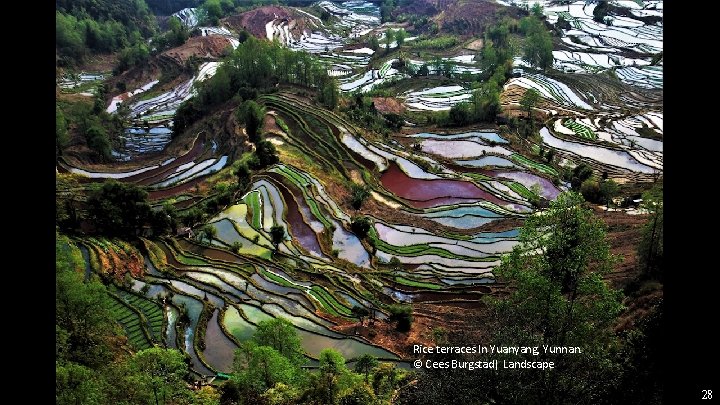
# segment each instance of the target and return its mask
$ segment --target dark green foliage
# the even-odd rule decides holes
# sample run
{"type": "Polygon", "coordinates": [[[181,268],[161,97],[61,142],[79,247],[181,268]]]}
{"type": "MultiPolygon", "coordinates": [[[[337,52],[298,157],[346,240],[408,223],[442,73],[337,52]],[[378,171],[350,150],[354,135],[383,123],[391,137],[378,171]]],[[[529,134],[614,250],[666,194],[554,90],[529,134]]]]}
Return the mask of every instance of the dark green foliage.
{"type": "Polygon", "coordinates": [[[236,116],[239,122],[244,123],[248,137],[251,142],[256,143],[260,141],[260,131],[262,127],[265,114],[265,108],[257,103],[253,100],[246,100],[238,109],[236,112],[236,116]]]}
{"type": "Polygon", "coordinates": [[[178,214],[178,218],[179,222],[187,226],[191,226],[198,223],[202,221],[203,217],[203,213],[198,207],[195,207],[182,211],[178,214]]]}
{"type": "Polygon", "coordinates": [[[285,236],[286,232],[284,227],[280,225],[275,225],[271,227],[270,232],[271,240],[276,249],[278,249],[279,245],[285,240],[285,236]]]}
{"type": "Polygon", "coordinates": [[[109,159],[111,155],[111,146],[108,137],[107,131],[101,126],[97,125],[94,125],[86,130],[85,135],[86,140],[89,147],[100,154],[104,159],[109,159]]]}
{"type": "Polygon", "coordinates": [[[155,52],[159,53],[167,49],[179,46],[185,43],[189,37],[189,32],[187,28],[178,18],[173,16],[168,21],[168,31],[163,34],[153,38],[153,44],[155,48],[155,52]]]}
{"type": "Polygon", "coordinates": [[[395,32],[391,29],[387,29],[385,33],[385,37],[384,40],[386,48],[386,51],[389,51],[390,47],[390,45],[394,40],[394,34],[395,32]]]}
{"type": "Polygon", "coordinates": [[[580,192],[585,199],[586,200],[591,202],[596,203],[600,202],[601,198],[601,194],[599,185],[597,181],[590,178],[584,181],[583,181],[580,187],[580,192]]]}
{"type": "MultiPolygon", "coordinates": [[[[334,92],[335,87],[334,80],[329,79],[326,71],[313,56],[305,52],[296,52],[286,48],[275,42],[262,41],[250,35],[226,58],[213,77],[201,83],[196,96],[181,105],[176,114],[174,130],[174,136],[178,135],[203,116],[214,106],[224,103],[237,95],[243,100],[254,100],[259,93],[274,91],[276,84],[287,83],[316,88],[323,94],[319,97],[328,107],[339,101],[334,92]]],[[[245,122],[244,118],[238,117],[241,122],[245,122]]]]}
{"type": "Polygon", "coordinates": [[[369,375],[371,371],[379,365],[378,360],[373,355],[365,354],[358,358],[355,365],[355,372],[364,374],[365,378],[365,382],[368,383],[369,375]]]}
{"type": "Polygon", "coordinates": [[[622,367],[621,378],[609,403],[633,403],[662,404],[666,367],[663,361],[666,352],[663,338],[665,334],[663,315],[663,303],[660,299],[636,325],[634,329],[624,331],[621,336],[623,344],[623,349],[618,355],[618,361],[622,367]]]}
{"type": "Polygon", "coordinates": [[[554,59],[552,53],[553,48],[552,39],[550,33],[545,27],[542,21],[534,16],[524,17],[521,23],[520,28],[526,36],[523,51],[523,59],[532,65],[539,68],[544,69],[551,67],[554,59]]]}
{"type": "MultiPolygon", "coordinates": [[[[98,281],[83,282],[85,263],[77,246],[64,236],[56,234],[56,359],[60,361],[70,361],[89,367],[98,367],[108,362],[112,355],[112,347],[108,339],[120,331],[114,322],[110,308],[112,304],[104,286],[98,281]]],[[[74,370],[81,374],[83,370],[74,370]]],[[[75,372],[68,369],[68,373],[75,372]]]]}
{"type": "Polygon", "coordinates": [[[459,126],[463,126],[469,124],[471,121],[471,110],[469,104],[466,102],[461,102],[452,106],[449,112],[449,121],[452,125],[459,126]]]}
{"type": "Polygon", "coordinates": [[[376,51],[378,50],[380,46],[378,38],[374,35],[370,35],[370,37],[368,41],[368,47],[373,50],[376,51]]]}
{"type": "Polygon", "coordinates": [[[279,162],[279,158],[276,154],[276,150],[273,144],[268,141],[262,140],[258,142],[257,141],[255,155],[257,158],[257,160],[250,160],[249,163],[251,168],[255,169],[264,168],[272,165],[279,162]]]}
{"type": "Polygon", "coordinates": [[[407,332],[410,330],[413,318],[412,315],[413,309],[411,305],[397,304],[393,304],[388,307],[388,311],[390,312],[389,320],[396,322],[396,330],[403,332],[407,332]]]}
{"type": "Polygon", "coordinates": [[[387,122],[389,127],[395,131],[399,131],[402,127],[404,120],[402,116],[397,114],[391,113],[389,114],[384,114],[383,116],[387,122]]]}
{"type": "Polygon", "coordinates": [[[166,403],[176,398],[180,398],[188,394],[186,379],[189,371],[188,366],[182,353],[175,349],[166,349],[156,347],[140,351],[129,360],[128,365],[129,372],[136,377],[129,381],[138,385],[139,390],[157,403],[166,403]]]}
{"type": "Polygon", "coordinates": [[[394,37],[397,44],[399,46],[403,45],[405,39],[406,39],[408,35],[406,31],[401,28],[395,31],[394,32],[394,37]]]}
{"type": "Polygon", "coordinates": [[[520,104],[526,112],[528,118],[532,119],[532,107],[533,109],[541,98],[540,94],[537,90],[533,89],[529,89],[525,91],[520,102],[520,104]]]}
{"type": "Polygon", "coordinates": [[[392,0],[384,0],[380,8],[380,12],[381,22],[386,22],[394,20],[392,14],[397,6],[396,1],[392,0]]]}
{"type": "Polygon", "coordinates": [[[373,404],[377,403],[377,399],[372,389],[366,384],[364,385],[356,384],[351,391],[348,392],[339,399],[339,405],[362,405],[373,404]]]}
{"type": "Polygon", "coordinates": [[[243,29],[239,34],[238,39],[240,43],[244,43],[246,40],[252,36],[247,30],[243,29]]]}
{"type": "Polygon", "coordinates": [[[236,175],[238,179],[238,185],[240,189],[244,189],[249,183],[251,175],[251,171],[245,163],[239,165],[237,170],[236,175]]]}
{"type": "Polygon", "coordinates": [[[147,192],[136,185],[128,183],[121,183],[113,180],[109,180],[101,184],[94,185],[88,197],[87,202],[89,209],[89,215],[98,231],[106,235],[133,237],[150,218],[151,214],[151,208],[147,201],[147,192]]]}
{"type": "Polygon", "coordinates": [[[337,107],[340,95],[338,84],[336,79],[330,77],[326,77],[321,80],[320,87],[318,93],[318,101],[326,107],[331,110],[333,110],[337,107]]]}
{"type": "MultiPolygon", "coordinates": [[[[590,393],[596,398],[606,392],[617,371],[617,366],[612,360],[617,341],[611,328],[622,308],[619,292],[609,288],[601,276],[609,271],[615,260],[610,253],[603,222],[593,214],[592,210],[583,206],[583,198],[576,193],[561,193],[544,215],[528,219],[521,232],[520,243],[504,261],[497,272],[518,288],[507,300],[496,300],[494,304],[497,312],[499,327],[494,335],[494,341],[506,344],[523,344],[561,346],[582,346],[582,354],[562,357],[563,367],[536,373],[521,371],[501,376],[505,381],[495,395],[502,397],[514,392],[524,392],[516,402],[529,403],[545,397],[552,404],[562,398],[576,402],[590,393]],[[530,378],[538,380],[537,392],[522,391],[521,386],[530,378]],[[542,255],[526,255],[530,251],[545,251],[542,255]]],[[[548,354],[535,358],[539,360],[549,359],[548,354]]]]}
{"type": "Polygon", "coordinates": [[[293,364],[297,366],[304,364],[305,360],[300,338],[294,326],[287,320],[283,318],[274,318],[274,319],[260,322],[251,340],[259,346],[270,346],[287,359],[293,364]]]}
{"type": "Polygon", "coordinates": [[[605,179],[599,183],[599,189],[601,202],[604,202],[609,209],[610,204],[612,200],[619,192],[619,185],[614,181],[609,179],[605,179]]]}
{"type": "Polygon", "coordinates": [[[608,13],[609,9],[609,3],[605,0],[600,0],[597,4],[593,10],[593,20],[600,23],[604,23],[604,20],[608,13]]]}
{"type": "Polygon", "coordinates": [[[364,320],[365,317],[369,316],[370,312],[365,308],[360,306],[354,305],[351,309],[351,313],[352,313],[354,317],[358,318],[361,324],[363,324],[364,320]]]}
{"type": "Polygon", "coordinates": [[[585,180],[589,179],[592,175],[592,169],[584,163],[580,163],[574,168],[570,174],[569,180],[571,184],[572,189],[576,191],[580,191],[580,187],[585,180]]]}
{"type": "Polygon", "coordinates": [[[503,48],[508,46],[509,28],[507,24],[502,23],[498,23],[488,29],[486,33],[488,37],[493,43],[496,48],[503,48]]]}
{"type": "Polygon", "coordinates": [[[200,232],[202,236],[202,240],[203,239],[207,241],[207,243],[212,243],[213,240],[217,238],[217,229],[213,226],[209,224],[208,224],[204,226],[203,226],[200,232]]]}
{"type": "Polygon", "coordinates": [[[62,111],[59,107],[56,106],[56,158],[62,154],[62,151],[69,141],[68,130],[68,124],[62,111]]]}
{"type": "Polygon", "coordinates": [[[88,55],[92,53],[104,53],[115,52],[133,44],[141,43],[142,39],[150,36],[155,31],[156,25],[143,0],[121,0],[117,1],[105,0],[80,0],[76,1],[58,0],[56,4],[56,39],[57,63],[62,66],[71,66],[80,62],[88,55]]]}
{"type": "Polygon", "coordinates": [[[642,206],[649,211],[650,216],[643,229],[641,242],[638,248],[638,252],[639,266],[644,277],[661,281],[664,279],[663,262],[664,251],[663,240],[663,200],[662,189],[657,187],[643,194],[643,202],[642,206]]]}
{"type": "MultiPolygon", "coordinates": [[[[634,401],[608,400],[620,371],[616,349],[619,343],[612,330],[622,306],[620,293],[610,289],[602,277],[612,266],[614,258],[610,255],[603,224],[583,202],[578,193],[561,193],[544,214],[527,219],[520,235],[520,243],[497,269],[500,276],[514,287],[509,297],[501,299],[488,299],[493,315],[488,320],[488,330],[492,331],[488,343],[496,345],[539,346],[539,355],[513,356],[495,355],[473,356],[470,360],[522,361],[552,361],[562,365],[550,370],[508,369],[501,373],[468,373],[464,371],[423,372],[416,387],[408,391],[405,403],[433,404],[442,403],[450,397],[462,403],[538,404],[543,403],[630,403],[634,401]],[[555,355],[544,353],[543,346],[581,346],[582,353],[555,355]],[[546,254],[527,254],[541,250],[546,254]]],[[[469,344],[473,339],[462,333],[455,337],[454,345],[469,344]]]]}
{"type": "Polygon", "coordinates": [[[243,343],[235,352],[232,381],[246,401],[242,403],[259,403],[253,398],[258,398],[262,393],[278,384],[289,385],[296,381],[299,376],[299,370],[297,366],[292,364],[281,352],[271,346],[259,345],[253,341],[243,343]]]}
{"type": "Polygon", "coordinates": [[[131,47],[125,48],[120,54],[118,58],[118,64],[115,69],[115,73],[119,73],[132,67],[146,62],[150,58],[150,53],[147,46],[142,43],[137,43],[131,47]]]}
{"type": "Polygon", "coordinates": [[[172,136],[175,137],[181,134],[193,123],[203,116],[203,109],[197,105],[193,98],[182,103],[176,112],[173,125],[173,132],[172,136]]]}
{"type": "Polygon", "coordinates": [[[358,237],[362,239],[366,237],[372,225],[370,219],[366,217],[355,217],[351,223],[351,229],[358,237]]]}
{"type": "Polygon", "coordinates": [[[531,8],[531,12],[533,16],[540,20],[544,19],[543,8],[539,3],[534,3],[532,7],[531,8]]]}
{"type": "Polygon", "coordinates": [[[362,204],[370,195],[370,191],[368,187],[356,184],[353,184],[351,188],[351,204],[354,209],[358,210],[361,208],[362,204]]]}

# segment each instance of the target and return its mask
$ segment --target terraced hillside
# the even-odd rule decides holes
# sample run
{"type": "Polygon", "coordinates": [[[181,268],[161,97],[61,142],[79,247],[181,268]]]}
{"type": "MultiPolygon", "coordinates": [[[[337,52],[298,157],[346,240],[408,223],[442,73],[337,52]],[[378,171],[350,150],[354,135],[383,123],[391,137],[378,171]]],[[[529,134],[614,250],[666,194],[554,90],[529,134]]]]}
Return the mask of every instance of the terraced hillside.
{"type": "MultiPolygon", "coordinates": [[[[517,56],[514,66],[523,72],[498,85],[501,119],[462,125],[443,125],[441,120],[459,104],[476,100],[485,66],[480,53],[467,48],[490,19],[479,21],[454,45],[438,51],[412,45],[431,36],[404,23],[409,37],[384,44],[383,37],[400,24],[381,24],[377,3],[322,1],[310,7],[265,6],[222,19],[219,27],[202,27],[183,49],[165,52],[160,59],[187,60],[190,54],[206,53],[192,71],[158,87],[160,76],[133,90],[108,97],[106,111],[118,117],[118,105],[127,106],[123,146],[113,150],[114,161],[95,165],[62,156],[58,162],[58,204],[87,210],[86,194],[98,183],[111,179],[146,190],[150,208],[178,220],[162,234],[144,226],[128,241],[93,234],[89,213],[77,227],[89,230],[75,239],[89,251],[86,259],[92,271],[113,282],[114,314],[136,349],[158,346],[180,349],[189,356],[194,373],[209,376],[231,371],[233,350],[249,338],[262,320],[286,317],[297,330],[310,365],[316,365],[322,348],[336,348],[350,362],[365,354],[407,366],[413,344],[433,344],[433,327],[484,333],[471,313],[487,307],[482,297],[507,295],[507,285],[496,280],[495,269],[518,242],[521,225],[572,186],[568,173],[583,163],[594,171],[593,178],[609,178],[623,184],[647,184],[663,174],[662,62],[651,64],[654,55],[662,50],[662,23],[648,23],[628,17],[594,23],[591,4],[580,1],[558,7],[546,1],[544,12],[550,26],[562,18],[572,26],[554,39],[554,66],[536,70],[517,56]],[[294,50],[311,53],[340,101],[329,107],[321,89],[280,80],[254,95],[224,71],[218,43],[238,49],[241,29],[294,50]],[[176,115],[215,75],[227,78],[227,86],[241,88],[176,134],[176,115]],[[530,88],[541,98],[530,110],[538,116],[535,131],[526,137],[511,123],[528,115],[520,101],[530,88]],[[391,311],[394,304],[412,305],[415,320],[409,333],[397,333],[391,311]],[[258,106],[260,142],[251,140],[251,121],[243,109],[249,99],[258,106]],[[381,114],[372,104],[372,95],[395,100],[401,114],[381,114]],[[262,166],[257,155],[270,144],[279,161],[262,166]],[[358,319],[366,309],[373,326],[358,319]],[[378,121],[386,133],[372,129],[378,121]],[[383,47],[369,48],[378,39],[383,47]]],[[[662,13],[662,2],[644,1],[645,7],[631,7],[632,14],[662,13]]],[[[68,88],[104,78],[86,73],[61,85],[68,88]]],[[[442,17],[446,24],[463,25],[459,9],[442,17]]],[[[180,16],[189,27],[199,24],[193,11],[183,11],[180,16]]],[[[482,13],[507,8],[498,1],[482,13]]]]}

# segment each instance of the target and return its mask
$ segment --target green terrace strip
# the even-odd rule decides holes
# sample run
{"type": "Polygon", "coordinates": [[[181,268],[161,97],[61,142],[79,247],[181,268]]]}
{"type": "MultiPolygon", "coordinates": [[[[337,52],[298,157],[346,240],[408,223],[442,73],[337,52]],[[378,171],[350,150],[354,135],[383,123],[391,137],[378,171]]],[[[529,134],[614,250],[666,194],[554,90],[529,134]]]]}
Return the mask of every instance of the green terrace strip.
{"type": "Polygon", "coordinates": [[[347,308],[341,304],[330,294],[321,287],[314,284],[309,292],[316,300],[320,302],[323,308],[329,313],[336,316],[353,317],[352,312],[347,308]]]}
{"type": "Polygon", "coordinates": [[[418,244],[402,246],[398,246],[392,245],[382,240],[378,235],[374,227],[371,227],[368,233],[368,235],[377,249],[387,253],[402,256],[411,257],[427,255],[436,255],[444,258],[471,261],[486,261],[490,260],[488,257],[480,258],[471,257],[455,254],[444,249],[426,244],[418,244]]]}
{"type": "Polygon", "coordinates": [[[178,262],[179,262],[186,265],[196,265],[205,266],[209,264],[207,262],[196,257],[191,256],[184,254],[186,253],[179,252],[175,255],[178,262]]]}
{"type": "Polygon", "coordinates": [[[261,267],[260,272],[265,278],[266,278],[277,284],[281,285],[285,287],[294,288],[298,288],[299,286],[292,283],[291,283],[282,277],[281,277],[262,268],[261,267]]]}
{"type": "Polygon", "coordinates": [[[109,290],[109,294],[113,301],[111,308],[116,320],[122,325],[127,335],[129,342],[136,350],[140,350],[152,347],[153,343],[148,335],[146,330],[143,326],[144,321],[144,316],[135,308],[128,304],[120,297],[109,290]]]}
{"type": "Polygon", "coordinates": [[[505,183],[510,189],[525,198],[529,200],[533,198],[533,193],[529,190],[523,185],[517,182],[514,181],[505,183]]]}
{"type": "Polygon", "coordinates": [[[287,134],[287,135],[292,136],[290,130],[287,125],[279,116],[276,115],[274,116],[276,124],[287,134]]]}
{"type": "Polygon", "coordinates": [[[533,161],[517,153],[513,153],[510,157],[512,160],[528,168],[531,168],[543,173],[556,177],[560,174],[553,168],[547,165],[533,161]]]}
{"type": "Polygon", "coordinates": [[[243,200],[244,200],[250,209],[250,211],[252,218],[252,227],[256,229],[261,229],[261,220],[260,197],[260,193],[258,190],[254,190],[247,194],[243,200]]]}
{"type": "Polygon", "coordinates": [[[400,284],[413,287],[424,288],[435,290],[440,290],[446,288],[443,286],[431,283],[415,281],[399,276],[395,277],[395,281],[400,284]]]}
{"type": "Polygon", "coordinates": [[[118,296],[125,300],[126,303],[139,310],[147,320],[152,340],[156,342],[162,341],[162,334],[164,318],[162,307],[158,304],[154,302],[135,294],[122,291],[118,291],[118,296]]]}
{"type": "Polygon", "coordinates": [[[562,122],[563,126],[572,130],[576,134],[581,137],[586,139],[593,140],[597,140],[598,138],[597,134],[594,133],[591,129],[584,125],[575,121],[575,120],[571,118],[565,120],[562,122]]]}

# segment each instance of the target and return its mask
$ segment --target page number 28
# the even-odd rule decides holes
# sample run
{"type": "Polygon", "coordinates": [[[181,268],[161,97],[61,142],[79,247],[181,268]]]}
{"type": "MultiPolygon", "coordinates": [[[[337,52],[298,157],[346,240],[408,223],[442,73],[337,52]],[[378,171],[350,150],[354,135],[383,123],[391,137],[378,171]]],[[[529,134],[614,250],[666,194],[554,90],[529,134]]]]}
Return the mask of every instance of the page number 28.
{"type": "Polygon", "coordinates": [[[708,399],[712,399],[712,390],[702,390],[702,395],[703,393],[702,399],[704,400],[708,399]]]}

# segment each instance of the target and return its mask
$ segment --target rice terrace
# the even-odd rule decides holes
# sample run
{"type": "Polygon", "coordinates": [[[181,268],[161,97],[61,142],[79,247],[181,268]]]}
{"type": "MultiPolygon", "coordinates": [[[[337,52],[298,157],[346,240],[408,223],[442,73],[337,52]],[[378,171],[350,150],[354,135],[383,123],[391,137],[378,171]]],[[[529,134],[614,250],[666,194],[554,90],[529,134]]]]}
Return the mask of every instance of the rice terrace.
{"type": "Polygon", "coordinates": [[[663,177],[663,0],[536,1],[514,0],[241,1],[237,0],[56,0],[56,403],[249,404],[641,403],[662,403],[662,377],[654,368],[663,299],[662,191],[663,177]],[[496,372],[418,368],[415,359],[443,362],[555,362],[556,369],[515,368],[496,372]],[[416,345],[510,347],[489,353],[413,353],[416,345]],[[541,350],[512,351],[525,346],[541,350]]]}

